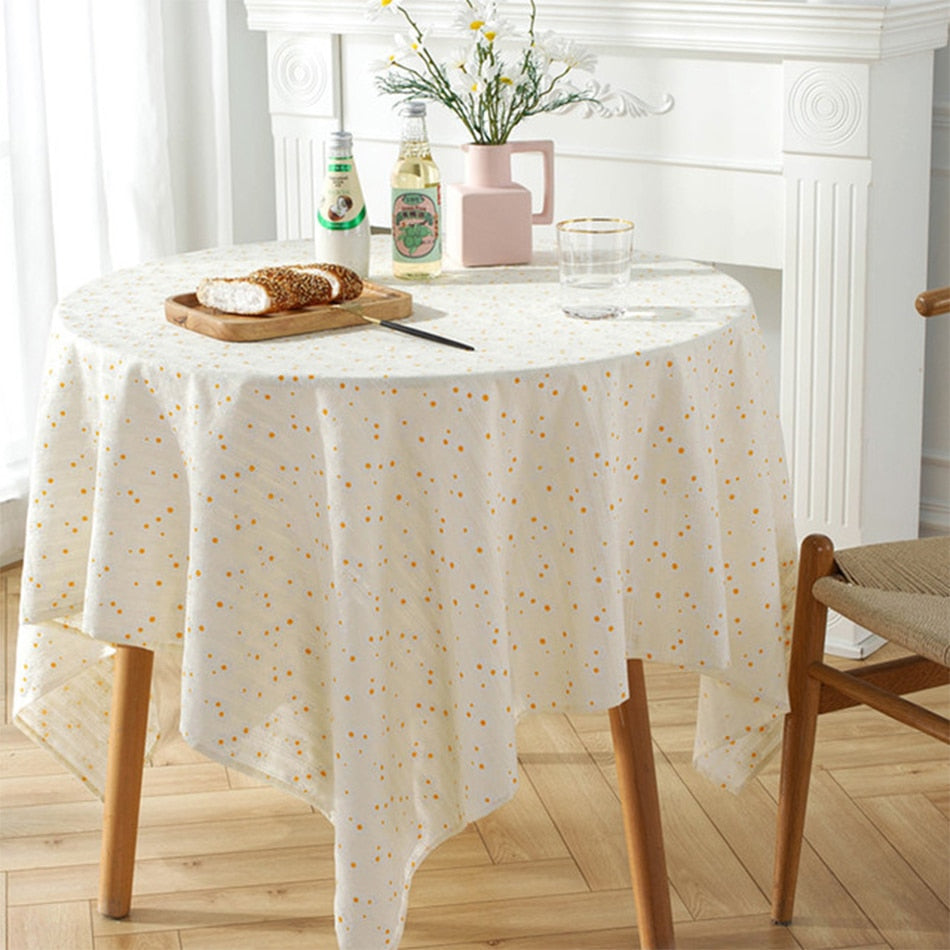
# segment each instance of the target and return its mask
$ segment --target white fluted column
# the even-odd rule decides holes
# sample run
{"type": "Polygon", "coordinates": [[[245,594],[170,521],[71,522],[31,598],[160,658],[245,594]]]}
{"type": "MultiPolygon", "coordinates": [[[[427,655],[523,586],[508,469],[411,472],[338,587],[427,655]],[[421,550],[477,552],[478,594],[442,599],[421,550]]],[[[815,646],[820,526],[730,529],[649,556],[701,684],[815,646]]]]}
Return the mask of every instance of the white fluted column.
{"type": "Polygon", "coordinates": [[[311,237],[323,164],[323,144],[330,133],[339,127],[341,78],[338,61],[338,36],[288,32],[268,32],[269,102],[274,140],[277,234],[280,240],[311,237]]]}
{"type": "MultiPolygon", "coordinates": [[[[919,516],[919,476],[923,326],[913,311],[913,300],[926,281],[926,231],[930,180],[919,159],[905,154],[908,142],[929,155],[930,95],[926,82],[918,82],[911,96],[894,97],[886,86],[900,80],[891,61],[880,63],[811,62],[798,60],[784,63],[783,173],[786,185],[785,258],[783,270],[781,411],[788,440],[798,533],[819,531],[830,535],[838,547],[916,536],[919,516]],[[896,168],[909,161],[908,174],[894,174],[896,168]]],[[[835,617],[829,630],[829,651],[847,656],[864,657],[883,641],[835,617]]],[[[902,58],[900,76],[925,77],[931,53],[902,58]]]]}

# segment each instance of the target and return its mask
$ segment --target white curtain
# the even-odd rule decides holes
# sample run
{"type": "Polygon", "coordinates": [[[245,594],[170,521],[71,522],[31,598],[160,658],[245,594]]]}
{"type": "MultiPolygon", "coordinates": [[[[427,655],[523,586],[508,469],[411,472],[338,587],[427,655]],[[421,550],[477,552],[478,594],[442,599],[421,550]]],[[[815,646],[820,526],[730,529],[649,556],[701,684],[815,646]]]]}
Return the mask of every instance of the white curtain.
{"type": "Polygon", "coordinates": [[[180,251],[231,240],[227,47],[227,0],[0,0],[0,85],[0,287],[4,287],[0,367],[0,564],[16,559],[20,550],[31,435],[48,329],[56,300],[85,282],[111,270],[180,251]]]}

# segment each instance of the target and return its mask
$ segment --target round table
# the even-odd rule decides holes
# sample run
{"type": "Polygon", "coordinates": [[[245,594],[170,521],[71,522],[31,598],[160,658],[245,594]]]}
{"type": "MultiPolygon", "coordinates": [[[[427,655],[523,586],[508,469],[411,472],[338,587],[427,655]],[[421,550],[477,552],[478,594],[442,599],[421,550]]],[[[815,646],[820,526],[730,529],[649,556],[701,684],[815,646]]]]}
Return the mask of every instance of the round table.
{"type": "MultiPolygon", "coordinates": [[[[143,648],[180,667],[180,731],[191,745],[224,764],[265,777],[317,806],[336,827],[337,937],[344,948],[395,947],[402,932],[412,872],[436,844],[508,800],[519,787],[515,724],[526,713],[606,710],[628,698],[627,658],[649,659],[703,673],[695,752],[695,765],[724,787],[738,788],[777,745],[786,701],[785,665],[795,545],[781,433],[762,341],[746,289],[709,266],[637,254],[622,318],[589,323],[560,314],[553,252],[538,250],[532,266],[448,271],[433,284],[405,285],[416,301],[409,323],[474,345],[470,353],[369,325],[251,343],[225,343],[166,322],[162,302],[208,277],[242,274],[262,265],[310,259],[310,243],[290,242],[201,251],[112,274],[73,293],[57,307],[33,461],[15,701],[16,722],[102,792],[114,644],[143,648]]],[[[372,280],[391,285],[385,237],[375,239],[372,280]]]]}

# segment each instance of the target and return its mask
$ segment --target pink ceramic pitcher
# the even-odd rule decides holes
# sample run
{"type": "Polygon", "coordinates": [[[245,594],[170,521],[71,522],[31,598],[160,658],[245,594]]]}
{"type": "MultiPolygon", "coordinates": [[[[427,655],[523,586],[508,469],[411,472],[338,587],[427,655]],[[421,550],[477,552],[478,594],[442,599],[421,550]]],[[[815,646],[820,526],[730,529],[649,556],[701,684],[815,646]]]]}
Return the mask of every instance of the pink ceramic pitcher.
{"type": "Polygon", "coordinates": [[[532,250],[532,225],[552,223],[553,217],[553,142],[549,140],[512,142],[498,145],[467,144],[462,146],[465,160],[465,179],[462,184],[448,184],[446,192],[447,251],[449,256],[466,266],[530,263],[532,250]],[[515,152],[539,152],[543,157],[544,193],[542,209],[539,213],[532,213],[532,196],[529,190],[511,179],[511,155],[515,152]]]}

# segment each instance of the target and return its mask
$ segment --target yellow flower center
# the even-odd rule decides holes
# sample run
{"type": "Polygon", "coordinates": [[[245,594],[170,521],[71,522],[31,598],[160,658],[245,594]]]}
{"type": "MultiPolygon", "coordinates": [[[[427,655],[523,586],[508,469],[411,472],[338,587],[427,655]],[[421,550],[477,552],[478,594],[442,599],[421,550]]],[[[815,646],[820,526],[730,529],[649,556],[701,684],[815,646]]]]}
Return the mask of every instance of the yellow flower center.
{"type": "MultiPolygon", "coordinates": [[[[480,30],[483,25],[485,21],[479,20],[472,20],[469,25],[470,30],[475,31],[480,30]]],[[[386,1],[390,3],[390,0],[386,1]]]]}
{"type": "Polygon", "coordinates": [[[504,76],[499,77],[499,82],[502,84],[509,85],[513,84],[513,80],[510,77],[504,76]]]}
{"type": "Polygon", "coordinates": [[[497,35],[495,31],[488,30],[483,34],[489,42],[493,41],[497,35]]]}

